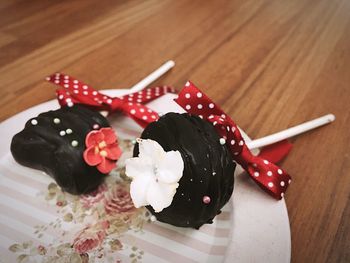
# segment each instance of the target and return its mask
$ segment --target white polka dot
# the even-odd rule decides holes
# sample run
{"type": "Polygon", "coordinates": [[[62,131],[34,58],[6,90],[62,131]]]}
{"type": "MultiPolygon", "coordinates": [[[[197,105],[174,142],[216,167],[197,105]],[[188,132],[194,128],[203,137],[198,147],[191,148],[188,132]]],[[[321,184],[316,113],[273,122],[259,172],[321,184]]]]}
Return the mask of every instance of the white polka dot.
{"type": "Polygon", "coordinates": [[[189,105],[187,105],[185,106],[186,110],[190,110],[191,108],[191,106],[189,105]]]}
{"type": "Polygon", "coordinates": [[[230,127],[228,125],[226,128],[228,132],[230,131],[230,127]]]}
{"type": "Polygon", "coordinates": [[[69,76],[65,75],[64,78],[64,79],[68,80],[66,79],[69,79],[69,76]]]}
{"type": "Polygon", "coordinates": [[[61,100],[65,97],[61,94],[61,96],[60,94],[58,98],[61,100]]]}
{"type": "Polygon", "coordinates": [[[263,164],[267,164],[270,163],[266,160],[262,161],[265,163],[263,164]]]}
{"type": "Polygon", "coordinates": [[[97,95],[99,93],[97,91],[93,91],[92,93],[93,95],[97,95]]]}
{"type": "Polygon", "coordinates": [[[215,106],[213,103],[210,103],[209,106],[209,108],[213,109],[215,106]]]}
{"type": "Polygon", "coordinates": [[[215,116],[211,115],[207,118],[210,119],[215,118],[213,117],[215,116]]]}
{"type": "Polygon", "coordinates": [[[270,171],[268,171],[267,174],[267,176],[272,176],[272,172],[270,171]]]}
{"type": "Polygon", "coordinates": [[[156,119],[156,116],[154,115],[151,116],[152,119],[156,119]]]}
{"type": "Polygon", "coordinates": [[[69,84],[64,84],[65,89],[66,88],[69,88],[69,84]]]}
{"type": "Polygon", "coordinates": [[[131,114],[135,114],[136,112],[135,108],[134,110],[133,108],[130,112],[131,114]]]}
{"type": "Polygon", "coordinates": [[[214,127],[217,123],[217,121],[214,121],[213,124],[214,127]]]}
{"type": "Polygon", "coordinates": [[[109,104],[113,103],[112,102],[112,99],[108,99],[107,102],[109,104]]]}
{"type": "Polygon", "coordinates": [[[146,96],[146,99],[151,99],[151,96],[146,96]]]}
{"type": "Polygon", "coordinates": [[[234,152],[234,155],[239,155],[239,152],[234,152]]]}
{"type": "Polygon", "coordinates": [[[259,172],[254,172],[254,176],[257,177],[259,177],[259,172]]]}
{"type": "Polygon", "coordinates": [[[237,130],[236,129],[235,127],[232,127],[231,130],[233,133],[237,130]]]}
{"type": "Polygon", "coordinates": [[[65,136],[66,134],[66,132],[62,130],[61,132],[60,130],[60,134],[59,132],[60,136],[65,136]]]}
{"type": "Polygon", "coordinates": [[[288,181],[288,184],[292,183],[291,182],[290,178],[288,181]]]}
{"type": "Polygon", "coordinates": [[[201,98],[202,97],[202,93],[200,92],[198,92],[197,95],[198,98],[201,98]]]}
{"type": "Polygon", "coordinates": [[[83,89],[88,89],[88,86],[87,85],[83,85],[83,89]]]}
{"type": "Polygon", "coordinates": [[[143,116],[142,118],[143,120],[147,120],[147,116],[143,116]]]}
{"type": "Polygon", "coordinates": [[[282,199],[284,197],[284,193],[282,191],[281,195],[282,199]]]}
{"type": "Polygon", "coordinates": [[[202,104],[198,104],[197,107],[198,109],[202,109],[203,108],[202,104]]]}
{"type": "Polygon", "coordinates": [[[226,141],[224,138],[220,138],[220,144],[223,145],[227,142],[226,141]]]}
{"type": "Polygon", "coordinates": [[[65,101],[68,103],[72,101],[71,98],[67,98],[65,101]]]}
{"type": "Polygon", "coordinates": [[[72,134],[73,130],[72,132],[72,129],[66,129],[66,134],[72,134]]]}
{"type": "Polygon", "coordinates": [[[78,146],[78,141],[74,140],[71,142],[72,147],[73,146],[74,147],[78,146]]]}
{"type": "Polygon", "coordinates": [[[285,186],[285,182],[283,181],[281,181],[280,184],[282,187],[285,186]]]}
{"type": "Polygon", "coordinates": [[[44,78],[47,80],[45,81],[50,81],[52,79],[49,77],[44,78]]]}
{"type": "Polygon", "coordinates": [[[243,146],[244,145],[244,141],[242,140],[239,142],[239,146],[243,146]]]}
{"type": "Polygon", "coordinates": [[[186,82],[185,86],[188,87],[190,86],[190,82],[186,82]]]}
{"type": "Polygon", "coordinates": [[[153,111],[150,109],[148,109],[147,112],[151,113],[153,111]]]}
{"type": "Polygon", "coordinates": [[[37,125],[38,123],[39,122],[35,119],[32,119],[31,122],[32,125],[37,125]]]}
{"type": "Polygon", "coordinates": [[[128,105],[131,106],[134,104],[130,102],[129,101],[128,105]]]}
{"type": "Polygon", "coordinates": [[[185,96],[185,98],[189,99],[191,97],[189,93],[186,93],[185,96]]]}
{"type": "Polygon", "coordinates": [[[223,114],[220,116],[225,119],[227,117],[225,116],[227,115],[223,114]]]}
{"type": "Polygon", "coordinates": [[[73,83],[77,84],[78,82],[78,80],[74,80],[73,83]]]}
{"type": "Polygon", "coordinates": [[[257,167],[257,164],[255,163],[251,164],[254,166],[252,167],[257,167]]]}
{"type": "Polygon", "coordinates": [[[84,95],[88,95],[88,91],[84,91],[83,93],[84,95]]]}
{"type": "Polygon", "coordinates": [[[231,142],[231,145],[234,145],[235,144],[235,140],[231,140],[230,144],[231,142]]]}
{"type": "Polygon", "coordinates": [[[143,101],[141,99],[137,99],[137,103],[138,101],[139,103],[143,101]]]}
{"type": "Polygon", "coordinates": [[[140,112],[144,112],[145,111],[142,107],[140,110],[140,112]]]}
{"type": "Polygon", "coordinates": [[[53,81],[56,83],[54,84],[59,84],[61,82],[58,80],[53,81]]]}
{"type": "Polygon", "coordinates": [[[72,102],[68,102],[70,103],[67,103],[68,108],[69,107],[73,107],[74,104],[72,102]]]}
{"type": "Polygon", "coordinates": [[[69,83],[69,80],[65,79],[64,82],[65,83],[69,83]]]}
{"type": "Polygon", "coordinates": [[[283,174],[283,171],[281,169],[279,169],[277,170],[278,174],[281,174],[279,175],[283,174]]]}
{"type": "Polygon", "coordinates": [[[80,92],[78,90],[74,90],[73,92],[74,94],[78,94],[80,92]]]}
{"type": "Polygon", "coordinates": [[[138,95],[138,98],[142,98],[142,95],[138,95]]]}
{"type": "Polygon", "coordinates": [[[199,117],[199,118],[203,119],[203,116],[202,115],[198,115],[199,117]]]}
{"type": "Polygon", "coordinates": [[[78,89],[80,87],[77,85],[73,85],[73,88],[78,89]]]}
{"type": "Polygon", "coordinates": [[[128,100],[129,101],[133,101],[133,98],[129,97],[128,100]]]}
{"type": "Polygon", "coordinates": [[[59,124],[60,123],[60,119],[58,118],[54,118],[53,122],[56,124],[59,124]]]}
{"type": "Polygon", "coordinates": [[[268,187],[272,188],[274,185],[272,182],[269,182],[268,185],[268,187]]]}

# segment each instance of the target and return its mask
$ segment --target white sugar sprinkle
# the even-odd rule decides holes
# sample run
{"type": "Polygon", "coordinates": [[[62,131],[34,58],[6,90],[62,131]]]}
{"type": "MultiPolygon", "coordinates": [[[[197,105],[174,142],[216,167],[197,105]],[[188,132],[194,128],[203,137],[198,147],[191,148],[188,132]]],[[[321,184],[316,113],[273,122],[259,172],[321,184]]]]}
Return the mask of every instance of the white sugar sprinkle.
{"type": "Polygon", "coordinates": [[[220,144],[223,145],[227,142],[226,141],[224,138],[220,138],[220,144]]]}

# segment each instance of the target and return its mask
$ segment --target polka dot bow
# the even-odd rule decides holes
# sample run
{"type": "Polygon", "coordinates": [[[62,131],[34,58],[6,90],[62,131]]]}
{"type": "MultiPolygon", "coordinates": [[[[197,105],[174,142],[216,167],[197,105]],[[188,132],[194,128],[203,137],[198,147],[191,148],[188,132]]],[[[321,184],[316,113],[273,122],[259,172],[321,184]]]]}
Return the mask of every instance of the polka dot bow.
{"type": "Polygon", "coordinates": [[[57,73],[48,77],[47,80],[48,81],[61,86],[62,88],[57,89],[56,93],[58,101],[61,106],[67,106],[71,107],[75,104],[81,104],[89,106],[91,108],[98,110],[111,112],[119,111],[130,117],[140,125],[140,126],[145,127],[150,123],[158,119],[159,117],[157,113],[143,105],[144,104],[157,98],[169,92],[174,92],[174,89],[167,86],[148,88],[141,91],[119,97],[111,97],[100,93],[88,85],[74,78],[64,74],[57,73]]]}
{"type": "Polygon", "coordinates": [[[196,115],[212,123],[221,137],[220,142],[222,145],[226,144],[232,154],[234,160],[242,166],[243,168],[260,187],[275,198],[277,199],[281,199],[286,191],[291,181],[290,176],[280,168],[274,164],[258,156],[254,156],[248,148],[238,128],[231,118],[228,116],[202,92],[190,82],[187,82],[185,86],[180,92],[178,98],[174,100],[189,113],[196,115]]]}

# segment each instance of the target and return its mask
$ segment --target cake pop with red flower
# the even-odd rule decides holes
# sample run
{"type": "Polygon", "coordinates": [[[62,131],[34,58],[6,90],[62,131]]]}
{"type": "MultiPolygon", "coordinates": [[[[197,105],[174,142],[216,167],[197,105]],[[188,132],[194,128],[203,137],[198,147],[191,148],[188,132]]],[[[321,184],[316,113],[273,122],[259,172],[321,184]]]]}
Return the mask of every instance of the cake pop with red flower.
{"type": "Polygon", "coordinates": [[[107,121],[102,115],[83,106],[77,105],[71,107],[66,106],[60,109],[39,114],[38,116],[27,121],[24,129],[13,137],[11,145],[11,151],[13,156],[18,163],[31,168],[42,170],[55,179],[57,183],[63,190],[73,194],[82,194],[90,192],[94,190],[100,185],[111,170],[116,166],[116,162],[121,154],[121,150],[118,145],[116,134],[107,121]]]}

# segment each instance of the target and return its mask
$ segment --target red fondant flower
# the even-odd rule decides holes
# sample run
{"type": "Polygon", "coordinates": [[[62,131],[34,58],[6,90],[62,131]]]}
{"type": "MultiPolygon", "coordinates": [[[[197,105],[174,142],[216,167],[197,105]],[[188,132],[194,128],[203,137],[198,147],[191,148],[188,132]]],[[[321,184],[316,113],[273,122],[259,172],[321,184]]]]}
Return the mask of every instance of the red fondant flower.
{"type": "Polygon", "coordinates": [[[91,166],[97,166],[97,168],[100,172],[105,174],[110,172],[116,165],[116,161],[121,155],[121,150],[117,143],[117,138],[112,128],[102,128],[99,130],[94,130],[89,133],[86,137],[85,142],[87,148],[84,152],[84,159],[87,164],[91,166]]]}

